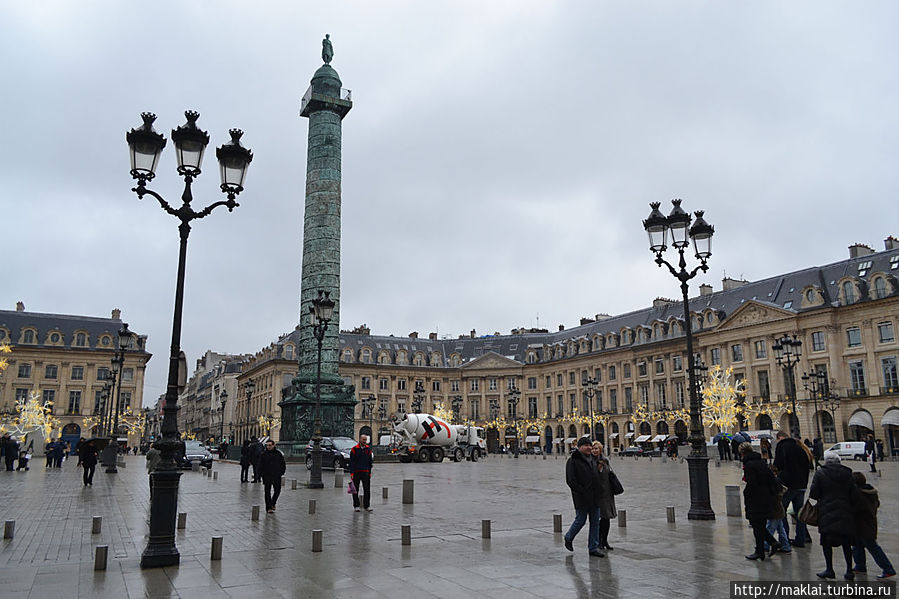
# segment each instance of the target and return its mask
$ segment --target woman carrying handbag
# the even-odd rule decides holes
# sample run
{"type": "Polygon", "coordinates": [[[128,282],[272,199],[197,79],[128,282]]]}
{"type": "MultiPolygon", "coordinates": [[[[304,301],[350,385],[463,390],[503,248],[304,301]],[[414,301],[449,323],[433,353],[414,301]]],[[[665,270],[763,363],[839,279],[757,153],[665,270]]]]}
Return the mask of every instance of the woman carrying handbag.
{"type": "Polygon", "coordinates": [[[595,440],[592,444],[592,454],[597,463],[600,483],[599,506],[600,518],[598,530],[599,538],[599,546],[601,550],[612,551],[613,549],[608,542],[608,534],[610,530],[610,520],[617,517],[614,495],[624,491],[608,461],[603,455],[603,446],[601,442],[595,440]]]}

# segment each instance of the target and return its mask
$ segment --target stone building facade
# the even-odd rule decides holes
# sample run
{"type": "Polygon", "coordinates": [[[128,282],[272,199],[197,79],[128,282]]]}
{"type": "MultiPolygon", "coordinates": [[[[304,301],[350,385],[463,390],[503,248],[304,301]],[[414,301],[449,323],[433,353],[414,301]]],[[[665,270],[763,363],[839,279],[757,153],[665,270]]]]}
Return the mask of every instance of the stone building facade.
{"type": "Polygon", "coordinates": [[[202,441],[221,442],[222,438],[230,438],[234,427],[235,406],[238,398],[237,377],[249,355],[239,355],[221,354],[208,350],[196,363],[196,369],[188,381],[184,390],[179,396],[178,430],[202,441]],[[224,408],[221,400],[225,397],[224,408]]]}
{"type": "MultiPolygon", "coordinates": [[[[570,418],[573,413],[596,416],[594,433],[615,451],[645,436],[676,435],[685,440],[689,423],[682,420],[633,421],[638,405],[656,414],[689,406],[682,303],[659,298],[651,307],[620,315],[583,319],[578,327],[554,331],[516,330],[508,335],[469,335],[456,339],[420,338],[416,332],[405,337],[371,335],[365,326],[340,334],[340,375],[355,388],[357,400],[373,398],[370,412],[357,403],[355,430],[387,431],[394,414],[410,411],[418,394],[423,413],[461,401],[461,418],[483,424],[500,415],[507,420],[544,418],[542,430],[489,432],[489,443],[538,445],[547,449],[569,444],[573,438],[590,433],[590,425],[570,418]],[[510,389],[520,392],[517,405],[510,389]]],[[[750,401],[789,402],[785,374],[776,361],[773,345],[783,334],[796,335],[802,342],[801,357],[793,372],[796,381],[800,431],[803,438],[817,437],[819,428],[826,443],[861,438],[869,432],[884,440],[888,452],[899,452],[899,382],[897,376],[899,309],[899,242],[890,236],[879,253],[863,245],[851,246],[849,259],[752,282],[724,279],[720,291],[704,284],[690,301],[695,347],[707,366],[733,367],[734,376],[743,380],[750,401]],[[829,383],[828,398],[814,398],[803,387],[802,374],[824,372],[829,383]]],[[[240,386],[250,376],[262,382],[250,403],[243,402],[248,417],[277,408],[278,384],[285,388],[296,369],[296,332],[286,335],[252,358],[238,380],[240,386]]],[[[788,428],[788,413],[775,422],[764,414],[742,424],[747,429],[788,428]]]]}
{"type": "MultiPolygon", "coordinates": [[[[27,312],[20,301],[15,311],[0,311],[0,343],[7,342],[12,349],[9,368],[0,375],[0,412],[11,413],[18,399],[29,397],[32,391],[40,392],[43,401],[53,401],[53,416],[60,420],[63,438],[75,445],[79,438],[92,436],[96,430],[84,430],[84,417],[98,417],[104,408],[101,394],[116,346],[118,333],[123,324],[119,309],[113,310],[109,318],[27,312]]],[[[120,399],[120,414],[128,407],[137,414],[142,408],[145,368],[152,355],[146,349],[147,335],[136,334],[132,348],[126,352],[123,365],[116,384],[120,399]]],[[[120,431],[119,437],[131,447],[140,443],[140,435],[120,431]]]]}

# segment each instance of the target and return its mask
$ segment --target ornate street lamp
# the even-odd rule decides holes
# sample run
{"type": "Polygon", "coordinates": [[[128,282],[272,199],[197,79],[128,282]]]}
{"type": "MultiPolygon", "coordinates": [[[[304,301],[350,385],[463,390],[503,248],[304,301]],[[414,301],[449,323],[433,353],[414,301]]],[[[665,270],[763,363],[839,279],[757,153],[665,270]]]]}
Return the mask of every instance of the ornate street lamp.
{"type": "Polygon", "coordinates": [[[127,323],[123,323],[122,329],[118,331],[117,347],[112,361],[114,374],[112,392],[110,397],[114,398],[114,405],[110,405],[110,413],[112,420],[109,449],[105,451],[107,468],[105,473],[117,473],[118,449],[118,437],[119,415],[121,399],[121,389],[124,378],[124,367],[125,355],[132,342],[133,332],[129,331],[127,323]],[[115,385],[115,373],[120,373],[117,391],[115,385]]]}
{"type": "Polygon", "coordinates": [[[244,422],[246,427],[243,433],[244,440],[249,438],[248,434],[250,421],[249,416],[251,398],[255,390],[255,381],[249,380],[244,384],[244,388],[246,396],[245,419],[241,423],[243,426],[244,422]]]}
{"type": "Polygon", "coordinates": [[[830,395],[826,400],[827,401],[822,401],[822,406],[828,408],[831,412],[834,429],[835,441],[838,441],[837,430],[837,421],[835,413],[840,406],[840,398],[834,395],[830,395]]]}
{"type": "Polygon", "coordinates": [[[813,401],[814,407],[814,417],[816,428],[817,438],[823,440],[822,432],[820,422],[820,418],[817,407],[817,401],[820,396],[824,402],[824,391],[827,387],[827,373],[823,371],[816,371],[812,373],[804,373],[801,378],[804,388],[809,394],[813,401]]]}
{"type": "Polygon", "coordinates": [[[798,363],[801,356],[801,347],[802,343],[795,334],[791,336],[785,334],[772,345],[776,356],[776,363],[783,368],[788,396],[791,402],[791,413],[789,419],[792,438],[801,439],[800,425],[796,410],[796,387],[794,373],[794,368],[798,363]]]}
{"type": "Polygon", "coordinates": [[[456,395],[451,398],[451,405],[454,423],[459,423],[461,420],[461,411],[463,400],[462,395],[456,395]]]}
{"type": "Polygon", "coordinates": [[[521,392],[514,386],[507,392],[507,402],[511,407],[513,422],[513,426],[515,427],[516,441],[516,448],[515,457],[517,458],[521,448],[520,437],[518,427],[518,423],[519,417],[517,407],[520,400],[521,392]]]}
{"type": "Polygon", "coordinates": [[[368,415],[370,436],[372,438],[374,437],[373,432],[373,419],[374,405],[376,400],[375,395],[371,394],[367,397],[361,399],[362,405],[362,418],[364,421],[366,414],[368,415]]]}
{"type": "Polygon", "coordinates": [[[674,199],[672,212],[666,217],[659,210],[660,202],[650,203],[652,210],[648,218],[642,222],[649,239],[650,251],[655,254],[658,266],[666,265],[671,274],[680,281],[684,310],[684,326],[687,346],[690,406],[690,435],[691,451],[687,457],[690,483],[691,505],[687,518],[693,520],[711,520],[715,518],[710,501],[708,470],[708,459],[704,432],[701,420],[701,405],[697,387],[693,338],[688,295],[689,289],[688,282],[700,272],[708,272],[707,261],[711,255],[711,240],[715,229],[704,220],[702,211],[695,211],[696,221],[691,225],[691,215],[682,209],[680,199],[674,199]],[[676,268],[662,257],[668,246],[669,234],[671,246],[678,252],[679,260],[676,268]],[[688,271],[685,255],[692,239],[694,247],[694,254],[699,263],[694,269],[688,271]]]}
{"type": "Polygon", "coordinates": [[[378,413],[379,417],[379,439],[380,441],[380,436],[384,428],[384,423],[387,417],[387,409],[386,402],[382,399],[379,403],[378,413]]]}
{"type": "Polygon", "coordinates": [[[584,395],[588,399],[590,418],[590,436],[591,440],[595,438],[594,407],[594,399],[597,394],[597,389],[599,382],[594,378],[587,378],[583,380],[584,390],[584,395]]]}
{"type": "Polygon", "coordinates": [[[320,489],[324,487],[321,476],[321,442],[322,438],[321,429],[321,365],[323,340],[329,323],[332,318],[335,302],[330,299],[330,291],[319,291],[318,297],[312,300],[310,311],[312,315],[313,334],[317,342],[317,370],[315,391],[316,395],[316,410],[314,422],[312,464],[308,488],[320,489]]]}
{"type": "Polygon", "coordinates": [[[225,408],[227,402],[228,396],[227,389],[223,389],[219,396],[219,400],[221,404],[221,411],[220,430],[219,443],[222,443],[224,439],[223,435],[225,408]]]}
{"type": "Polygon", "coordinates": [[[423,381],[416,381],[415,385],[415,389],[413,393],[413,399],[412,403],[413,413],[420,414],[422,410],[422,405],[426,396],[423,381]]]}
{"type": "Polygon", "coordinates": [[[241,130],[230,129],[231,140],[216,150],[222,177],[221,189],[227,196],[228,200],[215,202],[197,212],[192,207],[192,182],[201,172],[203,153],[209,141],[209,135],[195,126],[200,113],[186,111],[186,124],[172,131],[172,138],[176,148],[178,171],[185,183],[180,208],[174,208],[158,193],[147,188],[146,184],[154,179],[160,155],[166,144],[166,138],[154,130],[152,125],[157,116],[148,112],[142,113],[143,125],[126,134],[130,152],[132,177],[137,180],[137,186],[131,189],[141,200],[146,194],[156,198],[163,210],[179,220],[180,245],[175,294],[171,349],[160,439],[154,444],[161,451],[161,461],[152,474],[154,492],[150,504],[150,530],[148,542],[141,559],[141,568],[177,565],[180,561],[180,555],[175,544],[175,525],[180,471],[175,460],[183,450],[183,444],[179,437],[177,419],[178,407],[180,342],[187,243],[192,221],[208,216],[216,207],[226,206],[230,212],[239,205],[234,199],[242,191],[246,171],[252,159],[252,152],[240,145],[241,130]]]}

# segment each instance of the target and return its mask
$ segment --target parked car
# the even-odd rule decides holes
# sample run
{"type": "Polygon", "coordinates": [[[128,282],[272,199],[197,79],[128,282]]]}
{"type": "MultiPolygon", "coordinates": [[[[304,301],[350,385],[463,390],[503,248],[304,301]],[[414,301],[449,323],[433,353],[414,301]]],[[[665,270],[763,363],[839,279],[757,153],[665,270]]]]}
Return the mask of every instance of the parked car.
{"type": "MultiPolygon", "coordinates": [[[[322,468],[346,469],[349,463],[350,451],[357,443],[354,439],[345,437],[323,437],[321,443],[322,468]]],[[[307,469],[311,470],[312,466],[312,458],[313,444],[311,440],[306,447],[306,459],[305,461],[307,469]]]]}
{"type": "Polygon", "coordinates": [[[629,446],[620,452],[620,455],[625,456],[643,456],[644,452],[643,448],[638,446],[629,446]]]}
{"type": "Polygon", "coordinates": [[[193,441],[189,440],[185,442],[185,453],[181,457],[181,467],[187,469],[192,468],[193,463],[199,463],[201,467],[212,468],[213,456],[211,452],[199,441],[193,441]]]}
{"type": "Polygon", "coordinates": [[[841,459],[845,459],[864,460],[866,457],[864,441],[848,441],[846,442],[836,443],[829,448],[830,451],[834,451],[838,453],[841,459]]]}

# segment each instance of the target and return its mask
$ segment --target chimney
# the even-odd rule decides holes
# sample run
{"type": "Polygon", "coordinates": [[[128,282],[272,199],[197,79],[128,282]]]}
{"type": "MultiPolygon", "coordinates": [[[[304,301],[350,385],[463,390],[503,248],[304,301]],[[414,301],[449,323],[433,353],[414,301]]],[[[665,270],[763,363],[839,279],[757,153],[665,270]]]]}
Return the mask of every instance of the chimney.
{"type": "Polygon", "coordinates": [[[417,339],[418,337],[418,332],[416,331],[414,331],[409,333],[408,337],[412,339],[417,339]]]}
{"type": "Polygon", "coordinates": [[[476,329],[472,329],[470,332],[470,338],[474,339],[476,336],[476,329]]]}
{"type": "Polygon", "coordinates": [[[111,318],[114,320],[120,320],[121,316],[121,312],[120,309],[116,308],[112,310],[111,314],[111,318]]]}
{"type": "Polygon", "coordinates": [[[16,311],[19,312],[24,312],[25,310],[25,306],[23,302],[21,301],[17,301],[16,306],[16,311]]]}
{"type": "Polygon", "coordinates": [[[437,333],[433,332],[429,333],[429,340],[434,341],[438,340],[437,339],[437,333]]]}
{"type": "Polygon", "coordinates": [[[857,243],[849,246],[849,252],[850,258],[855,258],[870,255],[875,253],[873,249],[865,244],[857,243]]]}
{"type": "Polygon", "coordinates": [[[581,326],[589,324],[596,322],[592,319],[584,317],[583,316],[580,320],[580,324],[581,326]]]}
{"type": "Polygon", "coordinates": [[[722,286],[724,291],[728,291],[736,289],[743,286],[747,284],[747,281],[724,277],[722,280],[722,286]]]}
{"type": "Polygon", "coordinates": [[[700,293],[700,297],[705,296],[710,296],[713,292],[713,288],[711,284],[704,283],[699,286],[700,293]]]}
{"type": "Polygon", "coordinates": [[[558,327],[558,329],[560,332],[565,330],[565,328],[564,324],[559,324],[558,327]]]}
{"type": "Polygon", "coordinates": [[[899,249],[899,241],[894,237],[890,234],[884,241],[885,250],[890,250],[899,249]]]}

